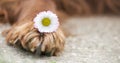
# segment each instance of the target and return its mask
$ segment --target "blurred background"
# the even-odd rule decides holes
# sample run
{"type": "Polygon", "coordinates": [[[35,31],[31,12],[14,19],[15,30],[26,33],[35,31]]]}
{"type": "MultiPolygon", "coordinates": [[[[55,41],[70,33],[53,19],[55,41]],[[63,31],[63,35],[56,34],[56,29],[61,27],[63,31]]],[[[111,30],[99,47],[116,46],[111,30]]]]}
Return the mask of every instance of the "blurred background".
{"type": "MultiPolygon", "coordinates": [[[[8,16],[13,14],[14,9],[18,8],[20,3],[23,1],[27,1],[25,0],[0,0],[0,42],[0,63],[120,63],[120,15],[120,0],[52,0],[55,4],[56,5],[56,9],[64,13],[62,14],[66,14],[69,18],[65,19],[63,23],[61,25],[66,32],[69,33],[69,34],[66,39],[65,49],[63,53],[59,56],[57,57],[51,56],[53,57],[40,57],[20,49],[9,46],[6,44],[5,37],[2,36],[2,31],[10,28],[12,26],[8,23],[10,22],[10,24],[13,20],[13,18],[14,17],[8,16]]],[[[30,0],[26,0],[28,1],[30,0]]]]}

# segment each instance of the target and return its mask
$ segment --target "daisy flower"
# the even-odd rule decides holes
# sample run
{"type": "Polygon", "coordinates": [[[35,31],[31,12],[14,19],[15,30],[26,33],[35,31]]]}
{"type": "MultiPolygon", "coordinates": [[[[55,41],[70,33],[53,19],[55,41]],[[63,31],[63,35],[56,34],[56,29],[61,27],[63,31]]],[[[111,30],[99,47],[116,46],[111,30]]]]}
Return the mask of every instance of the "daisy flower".
{"type": "Polygon", "coordinates": [[[45,11],[41,12],[38,14],[37,15],[34,19],[33,22],[34,20],[34,27],[38,29],[39,32],[52,32],[56,31],[59,25],[58,19],[57,15],[50,11],[45,11]]]}

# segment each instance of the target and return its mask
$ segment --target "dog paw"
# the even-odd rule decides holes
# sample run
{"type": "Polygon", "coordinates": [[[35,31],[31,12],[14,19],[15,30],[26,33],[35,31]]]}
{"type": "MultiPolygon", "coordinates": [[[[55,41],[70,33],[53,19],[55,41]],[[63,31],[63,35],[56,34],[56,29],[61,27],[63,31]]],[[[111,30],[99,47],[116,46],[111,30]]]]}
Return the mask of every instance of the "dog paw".
{"type": "Polygon", "coordinates": [[[24,49],[31,52],[35,53],[39,55],[55,56],[59,55],[63,50],[64,48],[65,40],[64,42],[65,38],[65,37],[61,29],[60,28],[56,29],[58,30],[52,33],[42,33],[38,32],[38,30],[34,28],[33,23],[31,22],[27,23],[25,23],[21,25],[16,25],[14,26],[9,30],[7,35],[6,38],[7,43],[12,45],[15,46],[20,46],[24,49]]]}

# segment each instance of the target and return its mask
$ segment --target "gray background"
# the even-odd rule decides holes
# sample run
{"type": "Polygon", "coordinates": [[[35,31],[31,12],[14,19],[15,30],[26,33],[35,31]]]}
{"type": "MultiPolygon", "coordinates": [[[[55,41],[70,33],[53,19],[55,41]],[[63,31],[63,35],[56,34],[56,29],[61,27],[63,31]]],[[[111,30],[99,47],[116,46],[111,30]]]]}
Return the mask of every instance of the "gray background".
{"type": "MultiPolygon", "coordinates": [[[[66,43],[64,52],[60,55],[62,56],[54,57],[42,57],[34,56],[34,54],[29,53],[20,49],[10,46],[6,45],[5,39],[0,33],[0,63],[120,63],[120,17],[112,16],[99,16],[95,17],[96,16],[92,17],[84,17],[72,18],[65,21],[62,25],[65,30],[71,34],[66,38],[66,43]]],[[[6,25],[0,25],[0,32],[1,32],[5,29],[10,27],[9,24],[4,24],[6,25]]]]}

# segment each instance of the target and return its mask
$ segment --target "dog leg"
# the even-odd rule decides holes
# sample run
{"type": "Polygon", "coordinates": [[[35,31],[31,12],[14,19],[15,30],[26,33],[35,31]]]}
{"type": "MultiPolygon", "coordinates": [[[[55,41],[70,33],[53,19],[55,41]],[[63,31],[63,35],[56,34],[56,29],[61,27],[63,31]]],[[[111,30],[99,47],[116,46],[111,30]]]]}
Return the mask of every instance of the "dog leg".
{"type": "Polygon", "coordinates": [[[61,29],[62,28],[58,28],[55,32],[51,33],[42,33],[38,32],[38,31],[35,27],[34,29],[33,23],[34,25],[33,19],[39,12],[48,10],[53,11],[55,11],[55,7],[54,6],[51,2],[50,0],[46,1],[47,0],[30,0],[28,1],[27,1],[22,4],[24,6],[20,6],[22,7],[22,10],[19,16],[18,20],[11,28],[8,32],[7,36],[6,34],[6,39],[7,43],[12,45],[15,46],[20,46],[24,49],[31,52],[35,53],[39,55],[43,55],[52,56],[52,55],[56,56],[58,55],[63,51],[65,42],[65,37],[61,29]]]}

